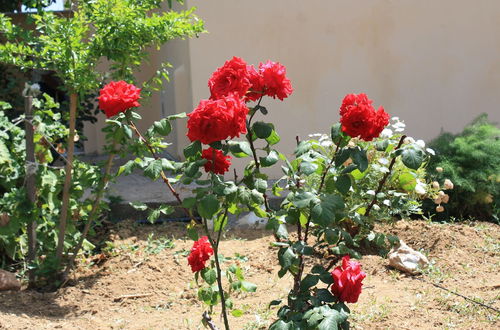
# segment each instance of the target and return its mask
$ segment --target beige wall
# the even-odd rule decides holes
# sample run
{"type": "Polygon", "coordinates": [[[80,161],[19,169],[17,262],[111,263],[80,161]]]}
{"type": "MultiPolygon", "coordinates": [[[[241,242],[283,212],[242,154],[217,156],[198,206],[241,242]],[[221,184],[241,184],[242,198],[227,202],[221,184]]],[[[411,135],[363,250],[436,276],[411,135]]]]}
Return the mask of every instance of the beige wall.
{"type": "MultiPolygon", "coordinates": [[[[295,134],[305,138],[308,133],[327,132],[331,124],[338,120],[338,109],[344,94],[366,92],[376,105],[383,105],[390,114],[399,116],[406,121],[409,135],[429,140],[438,135],[441,129],[457,133],[480,112],[487,112],[493,120],[500,121],[500,0],[317,0],[301,1],[279,0],[186,0],[187,6],[198,6],[197,14],[204,20],[209,33],[188,41],[180,41],[169,44],[160,56],[174,56],[175,67],[178,71],[171,84],[166,87],[163,98],[168,113],[190,111],[201,99],[209,96],[207,81],[213,71],[234,55],[243,57],[247,62],[255,64],[268,58],[285,64],[295,90],[294,94],[283,102],[266,100],[265,104],[271,112],[266,119],[275,123],[282,138],[280,148],[290,153],[295,143],[295,134]]],[[[184,122],[180,122],[176,139],[184,139],[184,122]]],[[[153,104],[152,114],[158,113],[159,104],[153,104]]]]}
{"type": "Polygon", "coordinates": [[[188,6],[198,6],[198,16],[204,19],[209,33],[189,42],[192,73],[193,103],[197,104],[199,99],[208,97],[207,80],[214,70],[233,55],[240,56],[252,64],[271,59],[285,64],[295,90],[294,94],[283,102],[265,101],[270,111],[269,120],[275,122],[282,137],[281,147],[291,151],[297,134],[303,137],[312,132],[327,132],[331,124],[338,119],[338,109],[344,94],[366,92],[376,105],[383,105],[390,114],[399,116],[406,121],[409,135],[429,140],[438,135],[441,129],[458,132],[479,113],[487,112],[493,120],[500,121],[500,0],[344,0],[312,0],[306,1],[272,0],[239,1],[231,0],[187,0],[188,6]]]}

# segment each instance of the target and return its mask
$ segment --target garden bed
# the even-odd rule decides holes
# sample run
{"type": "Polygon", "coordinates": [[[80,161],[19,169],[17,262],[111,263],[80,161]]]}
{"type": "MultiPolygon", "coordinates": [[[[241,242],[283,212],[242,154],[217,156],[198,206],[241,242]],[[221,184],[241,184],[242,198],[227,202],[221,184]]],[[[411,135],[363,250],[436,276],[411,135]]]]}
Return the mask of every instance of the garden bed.
{"type": "MultiPolygon", "coordinates": [[[[204,308],[195,296],[195,282],[188,283],[193,278],[185,257],[192,244],[192,240],[186,239],[183,225],[173,223],[155,226],[138,226],[130,222],[122,222],[104,237],[112,242],[105,253],[91,257],[82,263],[74,277],[65,288],[55,293],[41,293],[30,291],[0,294],[0,329],[50,329],[54,328],[71,329],[193,329],[202,328],[200,321],[204,308]]],[[[361,261],[366,277],[363,291],[357,304],[352,304],[351,324],[357,329],[420,329],[443,328],[472,329],[498,329],[500,325],[500,314],[431,285],[435,283],[500,310],[500,281],[500,226],[489,223],[438,224],[421,221],[399,221],[393,226],[383,226],[383,231],[397,235],[413,248],[424,252],[434,264],[420,277],[407,276],[387,267],[387,261],[376,255],[365,255],[361,261]]],[[[277,297],[286,298],[289,287],[278,281],[277,272],[279,268],[274,249],[270,244],[274,239],[270,231],[230,231],[222,242],[222,251],[243,267],[249,281],[258,284],[257,292],[245,294],[235,301],[243,305],[238,306],[245,314],[238,318],[231,316],[230,321],[233,329],[265,329],[276,317],[276,308],[267,309],[268,302],[277,297]]],[[[287,275],[287,281],[290,286],[293,280],[287,275]]],[[[221,321],[215,316],[216,323],[222,325],[221,321]]]]}

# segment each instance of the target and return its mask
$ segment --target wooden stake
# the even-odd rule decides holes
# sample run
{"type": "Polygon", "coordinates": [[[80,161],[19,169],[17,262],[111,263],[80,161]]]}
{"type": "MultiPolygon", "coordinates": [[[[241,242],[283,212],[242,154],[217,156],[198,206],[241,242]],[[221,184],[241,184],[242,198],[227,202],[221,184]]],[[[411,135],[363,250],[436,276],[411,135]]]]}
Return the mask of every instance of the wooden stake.
{"type": "MultiPolygon", "coordinates": [[[[34,211],[36,204],[36,176],[37,166],[35,161],[34,130],[33,123],[32,125],[33,113],[32,105],[33,97],[31,96],[25,96],[25,121],[26,157],[26,178],[25,183],[28,199],[32,206],[31,206],[34,211]]],[[[36,228],[37,226],[36,219],[31,215],[27,226],[28,246],[27,264],[32,265],[36,258],[37,237],[36,228]]],[[[33,287],[35,283],[35,270],[31,268],[28,272],[29,280],[29,287],[33,287]]]]}
{"type": "Polygon", "coordinates": [[[70,108],[69,133],[67,147],[67,160],[65,170],[65,180],[63,190],[62,202],[59,225],[58,242],[56,253],[56,258],[60,264],[63,252],[67,221],[68,210],[69,206],[69,197],[72,180],[72,167],[74,151],[75,128],[76,124],[77,104],[77,93],[70,93],[70,108]]]}

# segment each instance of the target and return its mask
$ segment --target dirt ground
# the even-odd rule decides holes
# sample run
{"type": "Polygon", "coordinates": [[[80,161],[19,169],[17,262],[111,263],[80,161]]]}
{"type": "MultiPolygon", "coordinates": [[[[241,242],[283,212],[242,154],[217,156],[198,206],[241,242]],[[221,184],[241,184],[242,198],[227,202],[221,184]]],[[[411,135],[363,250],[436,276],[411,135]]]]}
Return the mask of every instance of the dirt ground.
{"type": "MultiPolygon", "coordinates": [[[[185,256],[193,243],[184,236],[183,224],[169,224],[154,226],[140,226],[125,222],[118,225],[109,236],[112,242],[107,248],[107,253],[83,260],[70,285],[55,293],[42,293],[27,291],[0,293],[0,329],[203,329],[200,320],[205,307],[196,300],[196,286],[185,256]]],[[[387,260],[375,255],[365,255],[361,261],[363,269],[368,275],[364,282],[364,289],[357,304],[351,304],[351,326],[356,329],[500,329],[500,314],[466,300],[431,284],[435,283],[500,310],[500,229],[498,225],[487,223],[438,224],[421,221],[400,221],[393,225],[387,225],[382,228],[385,232],[396,234],[410,246],[427,254],[433,265],[423,275],[415,277],[404,275],[387,267],[387,260]]],[[[275,248],[269,246],[274,237],[265,231],[228,232],[220,250],[244,268],[247,280],[257,284],[257,292],[245,294],[235,298],[236,307],[244,310],[244,315],[238,318],[231,316],[230,322],[233,329],[265,329],[275,319],[276,308],[266,308],[271,300],[285,297],[292,278],[279,279],[275,248]]],[[[222,325],[221,320],[215,315],[216,324],[222,325]]]]}

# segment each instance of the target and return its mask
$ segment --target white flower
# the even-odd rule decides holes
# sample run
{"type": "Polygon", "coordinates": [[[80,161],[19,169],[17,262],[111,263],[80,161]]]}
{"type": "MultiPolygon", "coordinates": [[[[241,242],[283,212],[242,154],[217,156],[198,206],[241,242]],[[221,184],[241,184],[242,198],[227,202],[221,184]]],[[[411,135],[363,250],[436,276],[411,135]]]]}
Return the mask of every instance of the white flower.
{"type": "Polygon", "coordinates": [[[425,147],[425,142],[422,140],[420,139],[415,142],[420,148],[424,149],[425,147]]]}
{"type": "Polygon", "coordinates": [[[367,193],[365,194],[372,195],[374,196],[375,195],[375,191],[373,190],[369,190],[365,192],[367,193]]]}
{"type": "Polygon", "coordinates": [[[426,151],[430,154],[434,156],[435,156],[435,151],[433,149],[429,148],[427,148],[426,151]]]}
{"type": "Polygon", "coordinates": [[[377,204],[374,204],[373,207],[373,209],[377,211],[381,209],[380,208],[377,204]]]}
{"type": "Polygon", "coordinates": [[[389,160],[385,158],[381,157],[383,158],[378,159],[378,162],[384,165],[385,165],[389,164],[389,160]]]}
{"type": "Polygon", "coordinates": [[[411,137],[406,137],[403,142],[405,143],[403,144],[411,144],[415,143],[415,140],[411,137]]]}
{"type": "Polygon", "coordinates": [[[443,172],[443,168],[441,167],[436,167],[436,169],[435,169],[438,173],[442,173],[443,172]]]}
{"type": "Polygon", "coordinates": [[[435,189],[440,189],[440,187],[439,182],[435,181],[432,182],[432,187],[435,189]]]}
{"type": "Polygon", "coordinates": [[[380,135],[381,138],[391,138],[393,136],[393,132],[392,130],[388,128],[384,128],[380,135]]]}
{"type": "Polygon", "coordinates": [[[383,204],[389,207],[391,206],[391,204],[390,200],[387,199],[383,201],[383,204]]]}
{"type": "Polygon", "coordinates": [[[417,183],[415,187],[415,192],[420,195],[424,195],[426,193],[425,184],[418,179],[417,178],[417,183]]]}
{"type": "Polygon", "coordinates": [[[439,213],[444,211],[444,207],[440,205],[436,207],[436,211],[439,213]]]}

